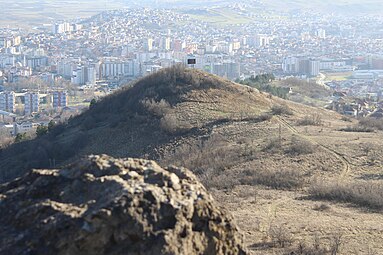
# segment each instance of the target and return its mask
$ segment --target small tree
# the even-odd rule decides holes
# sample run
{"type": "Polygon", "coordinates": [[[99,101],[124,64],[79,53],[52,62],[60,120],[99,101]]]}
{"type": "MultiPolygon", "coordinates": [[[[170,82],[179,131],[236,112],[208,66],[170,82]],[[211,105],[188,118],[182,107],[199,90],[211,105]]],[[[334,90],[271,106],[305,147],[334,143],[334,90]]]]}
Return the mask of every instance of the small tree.
{"type": "Polygon", "coordinates": [[[26,140],[27,138],[27,137],[26,133],[18,133],[15,138],[15,143],[18,143],[26,140]]]}
{"type": "Polygon", "coordinates": [[[48,124],[48,132],[49,132],[54,128],[55,124],[55,123],[52,119],[48,124]]]}
{"type": "Polygon", "coordinates": [[[90,107],[89,105],[90,108],[94,107],[94,106],[96,103],[97,102],[96,99],[93,98],[90,102],[90,107]]]}
{"type": "Polygon", "coordinates": [[[48,133],[48,127],[41,125],[39,125],[36,130],[36,135],[39,137],[48,133]]]}

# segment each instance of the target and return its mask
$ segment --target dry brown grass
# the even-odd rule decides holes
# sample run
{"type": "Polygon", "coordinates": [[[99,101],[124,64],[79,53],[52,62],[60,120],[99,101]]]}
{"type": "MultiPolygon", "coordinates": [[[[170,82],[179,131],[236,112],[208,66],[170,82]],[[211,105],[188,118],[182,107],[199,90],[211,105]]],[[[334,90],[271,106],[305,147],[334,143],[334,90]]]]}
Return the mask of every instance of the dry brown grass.
{"type": "Polygon", "coordinates": [[[364,132],[369,133],[374,132],[374,129],[369,127],[357,125],[355,126],[349,126],[339,129],[339,131],[346,132],[362,132],[362,133],[364,132]]]}
{"type": "Polygon", "coordinates": [[[344,182],[340,181],[336,182],[329,182],[317,181],[310,186],[309,192],[312,197],[316,199],[323,199],[336,201],[343,202],[348,202],[359,206],[366,207],[373,209],[383,209],[383,184],[378,182],[366,181],[362,181],[344,182]]]}
{"type": "Polygon", "coordinates": [[[298,171],[294,170],[276,170],[278,171],[272,170],[261,171],[253,170],[245,170],[239,178],[242,185],[262,185],[270,187],[276,189],[298,189],[302,188],[306,181],[302,173],[298,171]]]}
{"type": "Polygon", "coordinates": [[[286,105],[273,105],[271,108],[271,113],[274,115],[293,115],[293,113],[291,109],[286,105]]]}
{"type": "Polygon", "coordinates": [[[369,118],[369,117],[367,118],[363,118],[359,120],[359,124],[360,126],[372,129],[383,130],[383,119],[369,118]]]}
{"type": "Polygon", "coordinates": [[[322,117],[318,114],[311,114],[313,115],[308,115],[304,116],[304,118],[297,121],[297,125],[302,126],[319,126],[323,125],[322,117]]]}
{"type": "Polygon", "coordinates": [[[296,136],[292,136],[291,141],[289,146],[286,150],[285,152],[288,154],[295,155],[309,154],[314,153],[315,149],[315,146],[310,143],[310,142],[306,140],[296,136]]]}

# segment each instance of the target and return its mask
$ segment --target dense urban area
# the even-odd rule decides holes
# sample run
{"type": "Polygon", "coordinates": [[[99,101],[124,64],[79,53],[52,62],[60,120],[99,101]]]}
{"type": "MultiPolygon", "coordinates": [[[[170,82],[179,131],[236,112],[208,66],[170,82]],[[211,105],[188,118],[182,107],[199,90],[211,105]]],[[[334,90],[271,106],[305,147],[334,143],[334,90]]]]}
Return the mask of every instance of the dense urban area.
{"type": "MultiPolygon", "coordinates": [[[[177,9],[158,9],[144,8],[109,11],[84,19],[54,21],[50,24],[44,24],[31,30],[9,27],[0,29],[0,107],[2,118],[2,134],[11,141],[13,136],[26,133],[34,134],[36,128],[65,120],[80,113],[96,100],[139,78],[164,68],[179,64],[206,71],[239,82],[261,74],[273,74],[276,82],[294,77],[309,82],[315,82],[331,92],[329,96],[323,99],[327,108],[352,116],[383,115],[381,102],[383,75],[383,18],[375,15],[353,16],[309,12],[279,13],[264,9],[255,12],[245,4],[232,4],[224,7],[177,9]],[[224,17],[224,21],[216,21],[214,17],[224,17]]],[[[290,88],[290,94],[295,92],[290,88]]]]}

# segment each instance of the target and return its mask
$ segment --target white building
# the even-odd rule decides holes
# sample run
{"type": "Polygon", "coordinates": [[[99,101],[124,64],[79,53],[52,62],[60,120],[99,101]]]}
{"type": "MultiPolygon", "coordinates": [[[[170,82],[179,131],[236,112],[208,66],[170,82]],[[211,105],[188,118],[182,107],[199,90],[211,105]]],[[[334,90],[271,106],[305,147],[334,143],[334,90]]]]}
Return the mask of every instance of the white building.
{"type": "Polygon", "coordinates": [[[298,73],[299,71],[299,58],[295,57],[288,57],[284,59],[282,66],[284,73],[292,74],[294,73],[298,73]]]}
{"type": "Polygon", "coordinates": [[[267,35],[262,34],[258,34],[256,37],[256,46],[259,47],[265,47],[269,45],[270,43],[271,37],[267,35]]]}
{"type": "Polygon", "coordinates": [[[139,69],[134,60],[124,60],[110,59],[106,59],[101,63],[100,70],[100,77],[101,79],[105,79],[117,77],[133,77],[138,75],[139,73],[139,69]]]}
{"type": "Polygon", "coordinates": [[[0,93],[0,110],[12,113],[16,112],[15,111],[15,94],[12,90],[12,92],[4,92],[0,93]]]}
{"type": "Polygon", "coordinates": [[[77,27],[76,25],[71,25],[71,24],[67,22],[62,22],[64,23],[57,23],[52,25],[52,33],[55,34],[60,34],[68,32],[75,31],[73,30],[78,28],[77,27]]]}
{"type": "Polygon", "coordinates": [[[211,69],[211,73],[232,80],[236,79],[240,77],[240,65],[238,62],[230,61],[225,61],[222,63],[213,63],[211,69]]]}
{"type": "Polygon", "coordinates": [[[318,29],[317,32],[317,36],[322,39],[326,39],[326,30],[322,29],[318,29]]]}
{"type": "Polygon", "coordinates": [[[68,103],[68,95],[66,91],[54,91],[53,94],[53,107],[55,108],[59,108],[66,107],[68,103]]]}
{"type": "Polygon", "coordinates": [[[311,76],[315,77],[319,75],[320,71],[320,61],[314,60],[310,60],[309,63],[309,72],[310,76],[311,76]]]}
{"type": "Polygon", "coordinates": [[[25,115],[30,115],[30,114],[38,112],[39,110],[40,97],[38,92],[28,92],[30,93],[26,93],[24,97],[25,99],[25,115]]]}
{"type": "Polygon", "coordinates": [[[82,85],[87,85],[85,84],[93,85],[96,83],[96,79],[97,75],[96,68],[92,66],[78,66],[73,72],[72,74],[71,81],[73,84],[82,85]]]}
{"type": "Polygon", "coordinates": [[[153,50],[153,46],[154,40],[152,38],[148,38],[143,40],[143,45],[144,51],[149,52],[153,50]]]}

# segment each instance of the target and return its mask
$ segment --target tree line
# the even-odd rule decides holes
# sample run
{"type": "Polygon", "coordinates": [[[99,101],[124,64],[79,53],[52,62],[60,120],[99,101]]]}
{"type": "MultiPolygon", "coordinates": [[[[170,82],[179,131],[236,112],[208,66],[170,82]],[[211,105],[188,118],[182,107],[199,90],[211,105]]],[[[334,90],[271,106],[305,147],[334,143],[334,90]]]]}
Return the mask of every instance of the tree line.
{"type": "Polygon", "coordinates": [[[251,76],[251,77],[244,80],[238,80],[235,82],[245,85],[256,88],[257,89],[264,92],[270,93],[270,94],[281,98],[286,99],[289,92],[289,88],[280,87],[272,85],[272,83],[275,79],[275,76],[272,74],[266,73],[268,74],[260,74],[255,76],[251,76]]]}

